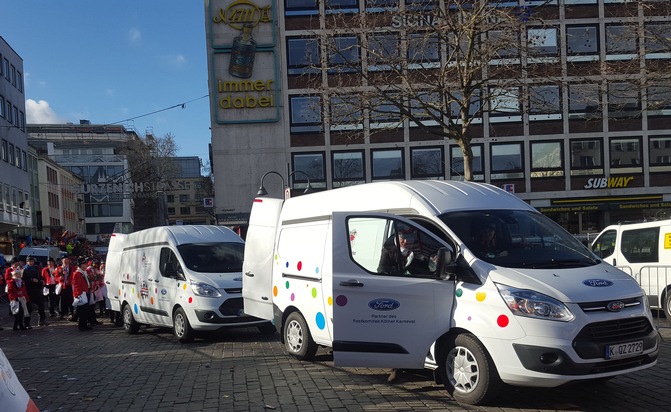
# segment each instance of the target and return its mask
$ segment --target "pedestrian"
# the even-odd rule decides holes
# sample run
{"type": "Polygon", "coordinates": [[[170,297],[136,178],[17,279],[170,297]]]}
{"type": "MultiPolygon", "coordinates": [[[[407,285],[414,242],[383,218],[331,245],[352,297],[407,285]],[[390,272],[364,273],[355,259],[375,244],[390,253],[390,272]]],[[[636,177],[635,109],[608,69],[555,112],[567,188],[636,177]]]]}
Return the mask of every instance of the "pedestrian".
{"type": "Polygon", "coordinates": [[[71,315],[70,320],[75,320],[73,307],[72,305],[73,301],[72,278],[73,274],[77,270],[77,266],[72,264],[69,257],[63,257],[61,265],[57,267],[57,275],[61,285],[60,304],[60,318],[62,319],[66,316],[71,315]]]}
{"type": "Polygon", "coordinates": [[[44,286],[48,288],[48,295],[49,313],[51,318],[55,317],[58,308],[59,302],[59,295],[55,292],[57,292],[56,288],[59,283],[58,274],[56,269],[55,262],[53,258],[49,258],[47,261],[47,266],[42,269],[42,277],[46,286],[44,286]]]}
{"type": "Polygon", "coordinates": [[[29,297],[26,285],[22,278],[22,270],[17,268],[12,274],[12,277],[8,283],[8,296],[10,300],[10,308],[14,317],[14,324],[13,331],[31,329],[30,320],[28,307],[29,301],[29,297]]]}
{"type": "Polygon", "coordinates": [[[90,319],[93,306],[88,304],[90,288],[90,283],[87,276],[86,269],[88,263],[85,258],[80,258],[78,261],[78,266],[72,277],[72,289],[73,297],[79,302],[87,301],[85,303],[81,303],[74,307],[77,314],[78,322],[78,327],[80,331],[91,330],[90,319]]]}
{"type": "Polygon", "coordinates": [[[44,281],[38,268],[35,263],[35,257],[29,256],[27,260],[27,264],[23,270],[23,280],[25,281],[30,304],[28,307],[28,320],[30,321],[33,306],[37,307],[39,317],[38,322],[38,326],[47,326],[46,315],[44,307],[44,281]]]}

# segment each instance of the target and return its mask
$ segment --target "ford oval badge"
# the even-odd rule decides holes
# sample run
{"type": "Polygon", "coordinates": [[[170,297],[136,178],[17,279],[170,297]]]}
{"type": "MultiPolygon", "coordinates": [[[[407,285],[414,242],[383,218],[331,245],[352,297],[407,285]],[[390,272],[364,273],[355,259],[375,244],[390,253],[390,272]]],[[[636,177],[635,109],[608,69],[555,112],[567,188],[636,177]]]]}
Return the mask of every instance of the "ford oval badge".
{"type": "Polygon", "coordinates": [[[618,312],[625,308],[625,304],[621,301],[612,301],[607,304],[607,309],[612,312],[618,312]]]}
{"type": "Polygon", "coordinates": [[[603,279],[588,279],[581,282],[585,285],[591,287],[605,287],[612,286],[613,282],[603,279]]]}
{"type": "Polygon", "coordinates": [[[400,303],[396,300],[385,298],[376,299],[369,301],[368,305],[371,309],[379,311],[389,311],[397,309],[400,307],[400,303]]]}

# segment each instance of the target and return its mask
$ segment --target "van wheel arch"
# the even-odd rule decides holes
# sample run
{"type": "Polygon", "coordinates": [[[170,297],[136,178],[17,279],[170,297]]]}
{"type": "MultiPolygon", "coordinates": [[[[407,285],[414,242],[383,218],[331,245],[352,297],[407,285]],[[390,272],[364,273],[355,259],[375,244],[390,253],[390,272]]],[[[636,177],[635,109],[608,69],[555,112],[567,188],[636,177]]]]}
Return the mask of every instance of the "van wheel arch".
{"type": "Polygon", "coordinates": [[[122,306],[122,310],[121,314],[123,327],[126,332],[130,334],[137,334],[141,326],[141,324],[136,321],[134,317],[131,305],[126,303],[122,306]]]}
{"type": "Polygon", "coordinates": [[[313,359],[317,351],[318,347],[311,335],[307,322],[300,311],[294,311],[287,316],[284,322],[283,333],[285,350],[291,355],[300,360],[304,360],[308,361],[313,359]]]}
{"type": "Polygon", "coordinates": [[[286,322],[286,321],[289,316],[290,315],[295,312],[300,312],[297,307],[293,306],[289,306],[283,311],[281,319],[281,322],[279,326],[280,339],[281,343],[285,344],[284,335],[284,329],[286,322]]]}
{"type": "Polygon", "coordinates": [[[173,324],[173,333],[180,343],[188,343],[193,341],[195,337],[195,332],[191,326],[185,311],[181,306],[176,306],[173,310],[173,316],[172,314],[173,324]]]}
{"type": "Polygon", "coordinates": [[[662,299],[661,303],[664,314],[667,320],[671,320],[671,285],[668,285],[662,294],[662,299]]]}

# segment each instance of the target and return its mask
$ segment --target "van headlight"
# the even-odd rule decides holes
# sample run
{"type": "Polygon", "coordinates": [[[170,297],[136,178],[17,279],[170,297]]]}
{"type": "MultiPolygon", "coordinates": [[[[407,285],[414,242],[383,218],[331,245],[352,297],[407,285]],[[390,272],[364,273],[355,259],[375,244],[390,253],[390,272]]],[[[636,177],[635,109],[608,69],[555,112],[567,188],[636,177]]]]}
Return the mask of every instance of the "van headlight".
{"type": "Polygon", "coordinates": [[[500,294],[512,313],[519,316],[568,322],[574,319],[575,317],[565,304],[549,296],[530,290],[516,288],[500,284],[496,284],[500,294]]]}
{"type": "Polygon", "coordinates": [[[217,288],[205,283],[199,282],[191,282],[191,286],[193,293],[199,296],[216,298],[221,296],[221,295],[217,288]]]}

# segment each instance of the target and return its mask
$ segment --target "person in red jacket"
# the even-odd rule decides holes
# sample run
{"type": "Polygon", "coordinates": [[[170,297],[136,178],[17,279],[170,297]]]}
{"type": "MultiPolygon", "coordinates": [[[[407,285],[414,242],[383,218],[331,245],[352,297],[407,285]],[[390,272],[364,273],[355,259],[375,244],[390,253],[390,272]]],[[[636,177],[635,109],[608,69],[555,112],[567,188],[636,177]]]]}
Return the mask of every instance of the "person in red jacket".
{"type": "MultiPolygon", "coordinates": [[[[60,317],[61,319],[71,313],[74,315],[72,305],[73,298],[72,283],[72,277],[77,269],[76,265],[72,264],[70,258],[64,257],[61,265],[57,267],[57,275],[61,284],[60,305],[60,317]]],[[[74,321],[74,318],[70,319],[74,321]]]]}
{"type": "MultiPolygon", "coordinates": [[[[78,267],[72,277],[72,291],[74,299],[81,300],[84,293],[88,302],[89,291],[91,286],[86,272],[86,268],[88,264],[87,260],[81,257],[78,261],[78,267]]],[[[87,303],[85,304],[79,305],[75,307],[78,318],[78,326],[80,331],[90,330],[93,328],[89,325],[91,314],[89,313],[92,309],[92,306],[87,303]]]]}
{"type": "Polygon", "coordinates": [[[5,279],[7,285],[12,278],[12,274],[19,266],[19,260],[16,258],[14,258],[6,269],[4,275],[5,279]]]}
{"type": "Polygon", "coordinates": [[[14,322],[13,331],[21,330],[32,329],[28,315],[28,310],[27,305],[29,301],[28,294],[25,283],[22,279],[22,269],[17,269],[12,273],[12,278],[8,283],[8,296],[11,302],[19,302],[11,304],[18,304],[18,312],[14,314],[14,322]]]}
{"type": "Polygon", "coordinates": [[[42,270],[41,275],[44,281],[44,285],[48,288],[49,292],[47,296],[48,296],[49,309],[50,317],[52,318],[56,316],[56,311],[58,308],[59,301],[59,297],[56,293],[56,286],[59,282],[58,274],[56,270],[55,262],[52,258],[48,258],[47,264],[42,270]]]}

